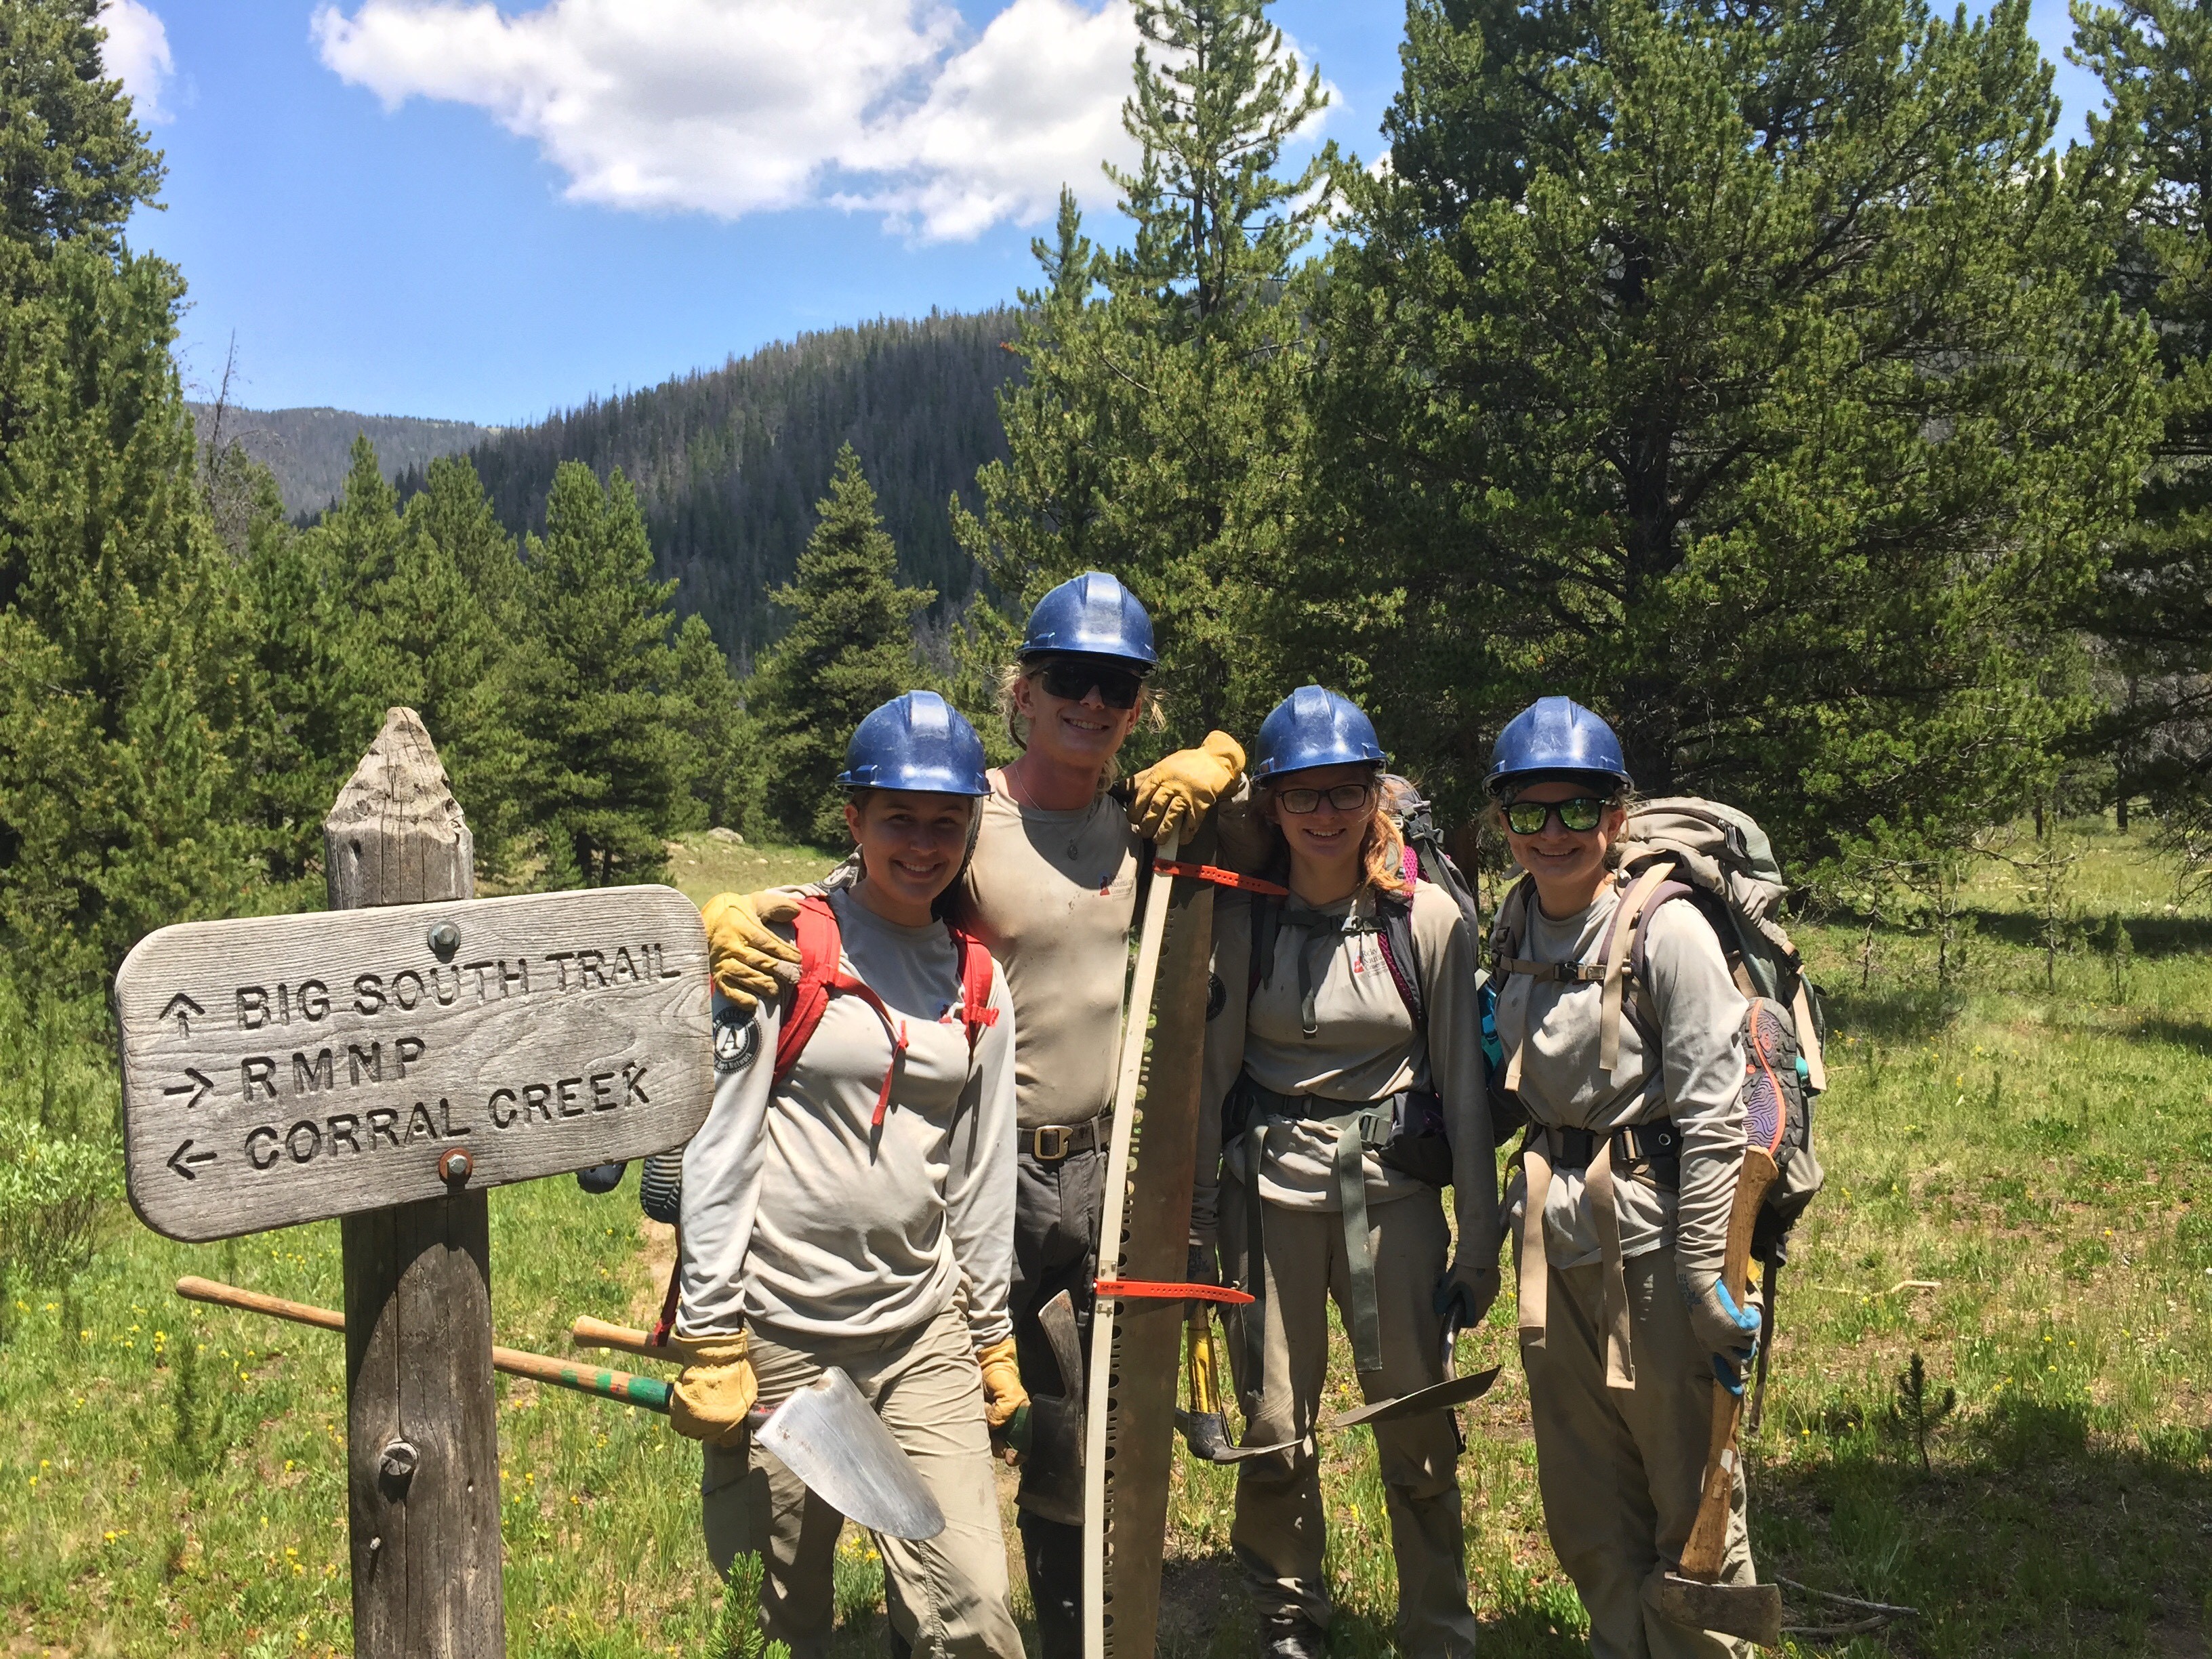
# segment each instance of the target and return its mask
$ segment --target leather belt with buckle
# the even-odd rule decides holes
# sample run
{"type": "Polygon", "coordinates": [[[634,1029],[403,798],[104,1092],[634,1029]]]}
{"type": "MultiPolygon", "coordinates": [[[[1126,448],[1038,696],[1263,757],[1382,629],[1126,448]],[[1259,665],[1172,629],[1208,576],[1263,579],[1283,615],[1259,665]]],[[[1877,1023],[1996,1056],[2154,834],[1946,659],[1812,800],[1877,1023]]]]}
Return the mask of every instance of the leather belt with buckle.
{"type": "Polygon", "coordinates": [[[1077,1125],[1042,1125],[1028,1132],[1030,1145],[1025,1150],[1038,1162],[1058,1162],[1078,1152],[1094,1150],[1099,1146],[1101,1117],[1077,1125]]]}

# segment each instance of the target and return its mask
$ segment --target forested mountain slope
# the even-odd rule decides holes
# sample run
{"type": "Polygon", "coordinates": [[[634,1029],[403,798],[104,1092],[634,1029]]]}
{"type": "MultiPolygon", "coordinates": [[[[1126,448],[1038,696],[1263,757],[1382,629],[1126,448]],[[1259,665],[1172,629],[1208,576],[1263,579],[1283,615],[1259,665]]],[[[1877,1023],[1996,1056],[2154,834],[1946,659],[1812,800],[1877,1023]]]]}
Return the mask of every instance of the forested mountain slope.
{"type": "Polygon", "coordinates": [[[945,507],[950,495],[970,489],[979,465],[1006,453],[994,395],[1019,364],[1000,344],[1015,333],[1016,312],[878,320],[815,333],[604,402],[595,399],[535,425],[505,428],[481,441],[470,454],[501,520],[513,528],[541,529],[548,491],[559,463],[581,459],[602,477],[619,465],[638,492],[661,573],[679,578],[678,607],[703,614],[735,662],[744,665],[773,633],[766,592],[791,576],[843,442],[852,442],[876,491],[905,577],[956,601],[970,587],[970,562],[955,544],[945,507]]]}
{"type": "MultiPolygon", "coordinates": [[[[276,478],[286,513],[293,516],[319,512],[342,494],[356,436],[366,435],[375,447],[383,474],[390,480],[441,457],[464,450],[496,429],[462,421],[360,414],[322,406],[262,410],[234,406],[221,410],[220,441],[226,446],[235,439],[252,459],[269,468],[276,478]]],[[[217,436],[216,405],[193,401],[188,404],[202,445],[217,436]]]]}

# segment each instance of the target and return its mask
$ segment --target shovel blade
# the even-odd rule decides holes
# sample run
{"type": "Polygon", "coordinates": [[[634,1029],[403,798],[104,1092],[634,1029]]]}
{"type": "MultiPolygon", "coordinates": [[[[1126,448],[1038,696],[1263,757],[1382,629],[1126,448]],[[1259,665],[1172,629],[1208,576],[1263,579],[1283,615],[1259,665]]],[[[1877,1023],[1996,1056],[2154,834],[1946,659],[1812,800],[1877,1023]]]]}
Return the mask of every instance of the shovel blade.
{"type": "Polygon", "coordinates": [[[844,1371],[830,1367],[816,1382],[790,1396],[754,1431],[757,1443],[780,1459],[807,1487],[839,1512],[873,1533],[908,1540],[931,1539],[945,1530],[945,1518],[936,1500],[891,1434],[844,1371]]]}
{"type": "Polygon", "coordinates": [[[1499,1376],[1501,1368],[1495,1367],[1485,1371],[1447,1381],[1329,1418],[1322,1426],[1331,1430],[1392,1420],[1464,1403],[1484,1395],[1499,1376]]]}
{"type": "Polygon", "coordinates": [[[1669,1572],[1660,1581],[1657,1600],[1662,1615],[1677,1624],[1735,1637],[1771,1650],[1781,1648],[1782,1605],[1778,1586],[1771,1584],[1735,1585],[1704,1583],[1669,1572]]]}

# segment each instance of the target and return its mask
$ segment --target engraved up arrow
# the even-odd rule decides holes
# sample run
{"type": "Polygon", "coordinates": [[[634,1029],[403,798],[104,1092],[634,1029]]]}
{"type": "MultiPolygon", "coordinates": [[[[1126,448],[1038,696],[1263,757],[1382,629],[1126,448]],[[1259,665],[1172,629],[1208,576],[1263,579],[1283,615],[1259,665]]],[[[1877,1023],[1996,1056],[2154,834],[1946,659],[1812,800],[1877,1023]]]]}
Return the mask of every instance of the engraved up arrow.
{"type": "Polygon", "coordinates": [[[167,1167],[187,1181],[196,1180],[195,1167],[216,1162],[217,1155],[213,1149],[206,1149],[196,1153],[189,1152],[194,1143],[188,1137],[167,1160],[167,1167]]]}
{"type": "Polygon", "coordinates": [[[176,1018],[184,1035],[190,1036],[190,1017],[204,1014],[204,1009],[187,994],[180,992],[173,996],[160,1018],[165,1020],[173,1017],[176,1018]]]}
{"type": "Polygon", "coordinates": [[[187,1067],[185,1073],[190,1082],[165,1088],[163,1092],[166,1098],[182,1095],[188,1097],[182,1103],[185,1109],[196,1105],[211,1091],[214,1086],[212,1080],[194,1068],[187,1067]]]}

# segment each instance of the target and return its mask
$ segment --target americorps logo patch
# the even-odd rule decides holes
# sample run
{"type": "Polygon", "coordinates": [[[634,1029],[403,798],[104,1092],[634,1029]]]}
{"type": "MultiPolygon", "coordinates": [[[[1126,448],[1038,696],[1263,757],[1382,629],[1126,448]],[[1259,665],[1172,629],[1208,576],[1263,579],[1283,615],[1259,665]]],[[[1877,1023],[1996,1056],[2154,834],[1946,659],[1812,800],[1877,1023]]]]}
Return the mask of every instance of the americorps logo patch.
{"type": "Polygon", "coordinates": [[[759,1027],[753,1014],[730,1003],[718,1008],[714,1018],[714,1046],[715,1070],[721,1074],[744,1070],[756,1056],[759,1044],[759,1027]]]}

